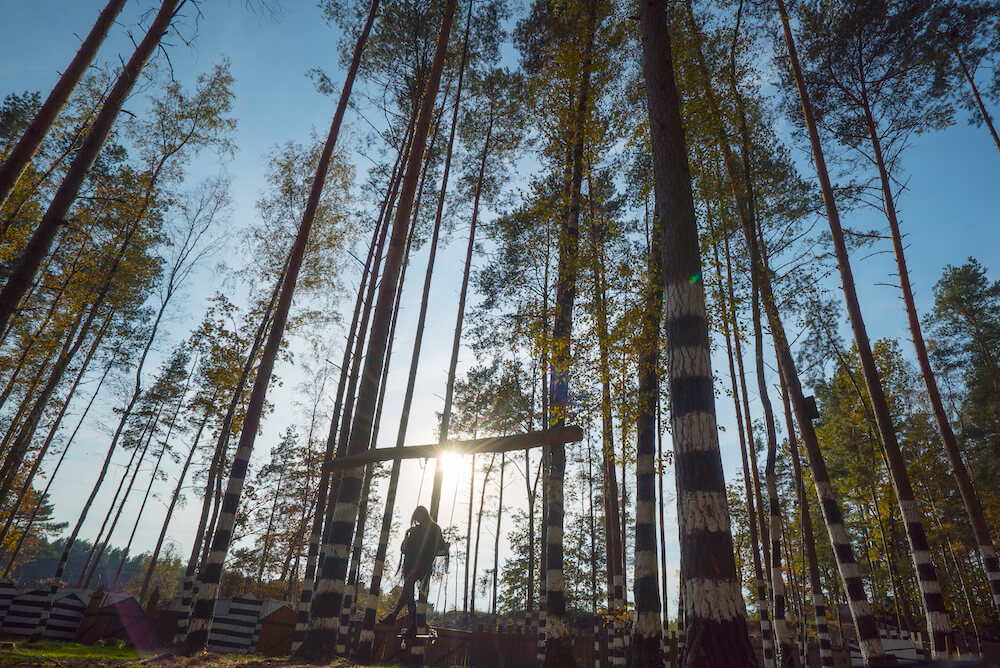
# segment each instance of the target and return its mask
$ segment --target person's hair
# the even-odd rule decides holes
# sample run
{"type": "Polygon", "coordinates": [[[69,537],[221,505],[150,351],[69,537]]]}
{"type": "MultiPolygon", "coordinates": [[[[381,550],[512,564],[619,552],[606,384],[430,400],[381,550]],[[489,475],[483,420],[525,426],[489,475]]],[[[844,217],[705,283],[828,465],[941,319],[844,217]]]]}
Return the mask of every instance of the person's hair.
{"type": "Polygon", "coordinates": [[[411,524],[418,521],[434,523],[434,520],[431,516],[427,508],[421,505],[418,505],[413,512],[411,516],[411,524]]]}

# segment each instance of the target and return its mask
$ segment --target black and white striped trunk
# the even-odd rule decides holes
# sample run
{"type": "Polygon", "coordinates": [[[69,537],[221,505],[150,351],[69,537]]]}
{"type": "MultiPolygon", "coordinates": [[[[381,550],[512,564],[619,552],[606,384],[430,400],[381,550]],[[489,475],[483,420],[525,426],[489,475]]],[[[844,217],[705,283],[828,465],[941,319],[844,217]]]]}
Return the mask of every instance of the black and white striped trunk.
{"type": "MultiPolygon", "coordinates": [[[[744,431],[744,410],[749,407],[743,371],[741,338],[733,286],[731,259],[729,251],[728,230],[724,230],[726,269],[726,289],[723,288],[722,269],[717,243],[713,245],[719,305],[723,311],[720,318],[726,347],[731,388],[741,456],[754,576],[754,587],[759,616],[764,668],[772,668],[775,664],[773,636],[768,607],[768,598],[760,560],[760,538],[758,530],[757,504],[750,469],[747,443],[752,441],[752,429],[749,424],[744,431]],[[737,369],[734,365],[734,350],[740,371],[738,383],[737,369]]],[[[710,233],[713,237],[717,234],[710,215],[708,219],[710,233]]],[[[727,223],[723,217],[723,227],[727,223]]]]}
{"type": "Polygon", "coordinates": [[[639,354],[638,405],[636,424],[636,494],[634,587],[635,613],[631,639],[630,664],[634,667],[663,666],[662,633],[655,517],[657,461],[656,457],[657,421],[659,390],[659,341],[662,293],[660,227],[654,220],[649,250],[647,281],[639,354]]]}
{"type": "Polygon", "coordinates": [[[682,665],[756,665],[749,639],[740,584],[737,574],[716,420],[706,304],[703,287],[697,225],[678,94],[674,74],[665,0],[644,0],[640,4],[643,61],[655,184],[655,216],[662,230],[664,298],[663,307],[666,342],[667,371],[677,487],[681,561],[680,589],[685,601],[688,640],[682,665]]]}
{"type": "MultiPolygon", "coordinates": [[[[359,454],[369,447],[378,389],[378,377],[381,372],[387,347],[390,322],[390,306],[394,298],[401,269],[408,225],[429,131],[455,9],[455,0],[449,0],[446,5],[433,63],[422,99],[412,147],[408,157],[378,297],[347,454],[359,454]]],[[[316,658],[330,658],[330,633],[336,634],[339,621],[337,616],[343,597],[349,547],[358,510],[358,502],[362,487],[361,470],[349,469],[343,475],[332,520],[329,527],[330,545],[324,556],[314,598],[312,620],[301,653],[316,658]]]]}
{"type": "Polygon", "coordinates": [[[381,582],[383,577],[397,491],[401,464],[401,460],[395,458],[391,469],[377,550],[373,566],[372,578],[367,597],[364,617],[360,636],[357,660],[363,664],[371,662],[373,654],[373,649],[378,600],[381,593],[381,582]]]}
{"type": "Polygon", "coordinates": [[[789,62],[799,95],[804,118],[809,135],[814,161],[822,191],[826,214],[830,227],[849,319],[864,371],[865,380],[886,458],[889,471],[905,525],[909,546],[919,583],[935,656],[948,653],[947,641],[952,633],[935,570],[930,558],[926,535],[922,523],[921,514],[916,504],[905,465],[898,444],[894,427],[873,355],[857,297],[850,261],[830,180],[809,94],[803,77],[784,0],[776,0],[789,57],[789,62]]]}
{"type": "Polygon", "coordinates": [[[834,665],[831,638],[826,613],[826,603],[819,572],[812,521],[801,468],[795,428],[787,386],[782,376],[781,381],[782,399],[796,488],[800,511],[802,540],[804,544],[809,575],[817,638],[821,664],[824,668],[834,665]]]}
{"type": "Polygon", "coordinates": [[[367,522],[367,511],[371,489],[371,483],[376,465],[372,464],[367,467],[362,490],[358,519],[352,549],[352,560],[349,579],[341,609],[340,628],[338,633],[337,648],[338,655],[345,656],[347,651],[348,633],[352,613],[356,604],[355,598],[359,589],[359,576],[365,530],[367,522]]]}
{"type": "Polygon", "coordinates": [[[340,99],[314,177],[308,201],[288,260],[287,273],[283,282],[272,325],[269,332],[248,405],[243,427],[215,531],[210,554],[201,578],[202,583],[195,602],[183,649],[188,655],[205,647],[214,606],[214,601],[221,578],[223,563],[230,547],[235,519],[274,363],[283,335],[298,275],[321,194],[364,46],[374,20],[378,0],[373,0],[372,7],[356,46],[340,99]]]}
{"type": "MultiPolygon", "coordinates": [[[[398,155],[388,191],[375,226],[364,273],[359,286],[351,335],[348,339],[342,369],[346,371],[348,359],[350,368],[345,393],[337,392],[342,397],[335,409],[328,435],[327,446],[336,441],[335,458],[343,457],[347,451],[356,393],[377,285],[374,277],[378,274],[389,229],[389,214],[395,202],[400,182],[402,164],[412,142],[413,122],[407,128],[403,146],[398,155]],[[350,352],[353,345],[353,357],[350,352]]],[[[297,619],[292,648],[293,654],[300,650],[308,632],[317,572],[329,551],[329,531],[339,492],[341,477],[337,474],[329,477],[324,493],[322,505],[318,505],[311,533],[304,584],[297,610],[297,619]]],[[[341,383],[346,378],[342,372],[341,383]]]]}

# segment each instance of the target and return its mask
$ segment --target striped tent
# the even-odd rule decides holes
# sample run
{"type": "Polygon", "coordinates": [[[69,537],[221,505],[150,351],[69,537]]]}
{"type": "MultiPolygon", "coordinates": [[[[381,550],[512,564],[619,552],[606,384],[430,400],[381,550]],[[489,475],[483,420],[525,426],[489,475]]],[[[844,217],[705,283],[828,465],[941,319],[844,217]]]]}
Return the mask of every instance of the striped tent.
{"type": "Polygon", "coordinates": [[[207,647],[211,651],[233,653],[252,653],[258,632],[259,618],[264,602],[250,594],[241,597],[232,599],[218,599],[215,603],[215,609],[209,633],[207,647]]]}
{"type": "Polygon", "coordinates": [[[20,593],[10,600],[9,606],[0,626],[0,632],[6,635],[21,636],[30,636],[35,633],[42,610],[48,595],[48,588],[39,588],[20,593]]]}
{"type": "Polygon", "coordinates": [[[48,639],[72,641],[75,637],[78,629],[83,619],[92,590],[68,589],[60,589],[57,594],[50,617],[45,629],[44,638],[48,639]]]}
{"type": "Polygon", "coordinates": [[[2,626],[3,620],[9,607],[17,594],[17,590],[12,581],[8,579],[0,580],[0,626],[2,626]]]}

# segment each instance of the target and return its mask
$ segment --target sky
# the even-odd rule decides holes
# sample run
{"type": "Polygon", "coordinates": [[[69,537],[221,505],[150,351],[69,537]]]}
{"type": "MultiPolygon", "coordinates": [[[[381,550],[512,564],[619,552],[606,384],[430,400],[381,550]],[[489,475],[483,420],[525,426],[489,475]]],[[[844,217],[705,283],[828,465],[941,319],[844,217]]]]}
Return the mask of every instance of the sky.
{"type": "MultiPolygon", "coordinates": [[[[200,3],[202,15],[194,22],[190,15],[181,33],[194,40],[189,47],[172,35],[167,48],[176,78],[187,85],[225,56],[230,59],[235,80],[236,155],[224,164],[208,155],[191,167],[194,174],[209,175],[223,168],[232,178],[233,213],[228,224],[233,243],[256,213],[253,205],[264,185],[265,156],[274,145],[290,140],[305,142],[313,129],[325,134],[337,100],[318,93],[306,73],[316,66],[326,70],[338,90],[343,77],[337,51],[338,30],[325,23],[315,3],[286,0],[279,14],[256,14],[235,0],[200,3]]],[[[983,263],[994,279],[1000,276],[1000,247],[997,243],[1000,201],[1000,156],[985,129],[969,126],[963,118],[946,130],[915,137],[903,160],[908,182],[899,204],[913,286],[921,314],[932,306],[932,287],[946,265],[963,263],[971,254],[983,263]]],[[[47,92],[70,59],[104,3],[92,0],[0,0],[5,29],[0,49],[0,95],[27,90],[47,92]]],[[[441,408],[467,230],[462,224],[439,255],[407,444],[434,442],[437,411],[441,408]]],[[[888,241],[858,253],[852,263],[870,337],[899,336],[907,352],[906,320],[895,279],[891,248],[888,241]]],[[[88,493],[105,452],[113,401],[105,395],[64,464],[69,474],[60,473],[52,496],[57,520],[74,523],[79,506],[88,493]]],[[[395,438],[426,257],[426,248],[413,261],[404,293],[379,445],[388,446],[395,438]]],[[[267,395],[275,407],[257,440],[256,455],[266,454],[288,424],[301,423],[296,406],[301,371],[286,364],[275,369],[284,382],[267,395]]],[[[204,301],[221,277],[207,266],[186,287],[185,308],[173,313],[150,369],[156,371],[165,351],[185,337],[204,311],[204,301]]],[[[131,0],[98,56],[100,62],[116,61],[130,52],[129,31],[139,40],[138,18],[153,7],[151,0],[131,0]]],[[[728,481],[736,480],[739,452],[731,401],[722,394],[718,403],[721,447],[728,481]]],[[[174,479],[154,488],[158,497],[147,510],[132,550],[133,554],[152,548],[174,479]]],[[[191,498],[173,519],[168,536],[183,555],[189,550],[200,504],[191,498]]],[[[425,503],[429,494],[431,466],[424,485],[421,466],[410,462],[403,469],[401,494],[410,498],[396,505],[401,516],[408,516],[419,490],[425,503]]],[[[459,491],[457,508],[450,507],[456,486],[468,481],[450,467],[439,519],[446,526],[452,513],[457,523],[466,513],[465,491],[459,491]]],[[[843,224],[860,229],[884,228],[880,211],[858,208],[843,214],[843,224]]],[[[523,479],[509,474],[504,517],[524,503],[523,479]]],[[[111,498],[108,490],[98,499],[81,536],[93,536],[111,498]]],[[[666,549],[671,592],[676,592],[677,547],[673,540],[666,549]]],[[[801,145],[792,150],[804,175],[812,176],[811,161],[801,145]]],[[[365,121],[351,111],[347,120],[355,138],[365,131],[365,121]]],[[[668,536],[677,535],[673,508],[667,512],[668,536]]],[[[355,151],[359,180],[370,163],[355,151]]],[[[726,377],[725,359],[715,358],[716,376],[726,377]]],[[[470,350],[462,351],[459,373],[472,362],[470,350]]],[[[108,478],[120,473],[125,462],[120,453],[108,478]]],[[[344,319],[349,319],[353,298],[342,301],[344,319]]],[[[123,543],[126,529],[119,529],[113,544],[123,543]]],[[[851,335],[845,323],[838,323],[846,341],[851,335]]],[[[839,298],[839,286],[833,277],[829,284],[839,298]]],[[[672,489],[672,472],[667,472],[666,489],[672,489]]],[[[528,174],[514,172],[512,178],[526,180],[528,174]]],[[[135,521],[125,514],[122,527],[135,521]]],[[[492,547],[482,554],[492,562],[492,547]]]]}

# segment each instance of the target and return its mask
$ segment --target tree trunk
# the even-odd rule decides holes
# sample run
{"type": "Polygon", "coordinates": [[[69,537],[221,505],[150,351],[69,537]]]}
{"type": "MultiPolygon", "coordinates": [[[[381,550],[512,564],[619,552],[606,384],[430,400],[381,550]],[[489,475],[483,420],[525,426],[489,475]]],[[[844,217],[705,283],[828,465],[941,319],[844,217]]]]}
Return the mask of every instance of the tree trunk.
{"type": "MultiPolygon", "coordinates": [[[[432,120],[434,105],[441,77],[456,1],[449,0],[446,6],[433,63],[424,93],[394,220],[389,248],[381,281],[357,404],[346,455],[357,455],[369,447],[379,374],[384,361],[391,313],[390,306],[395,295],[402,262],[407,228],[423,160],[423,155],[432,120]]],[[[329,528],[332,550],[322,564],[322,571],[317,583],[311,625],[299,654],[309,657],[329,659],[333,649],[330,644],[338,629],[338,617],[348,565],[346,555],[358,510],[358,499],[361,489],[361,473],[356,469],[345,472],[340,482],[334,514],[329,528]]]]}
{"type": "Polygon", "coordinates": [[[287,260],[273,288],[268,304],[255,334],[239,377],[233,390],[227,410],[220,427],[219,435],[209,468],[203,498],[201,514],[183,579],[180,598],[182,615],[178,621],[177,630],[171,644],[176,645],[183,643],[187,630],[191,605],[196,588],[196,575],[203,560],[199,560],[203,545],[207,547],[209,540],[208,536],[214,534],[214,515],[211,521],[211,528],[206,531],[212,514],[213,489],[220,478],[232,429],[232,423],[243,396],[244,389],[254,368],[258,352],[263,344],[288,266],[287,260]]]}
{"type": "Polygon", "coordinates": [[[865,381],[885,453],[890,475],[905,525],[912,560],[917,573],[929,630],[932,640],[932,653],[934,657],[947,656],[951,627],[933,563],[920,509],[917,505],[903,457],[898,444],[896,433],[859,304],[848,252],[809,96],[805,86],[783,0],[778,0],[786,44],[810,140],[814,162],[820,183],[826,214],[830,227],[850,323],[864,373],[865,381]]]}
{"type": "Polygon", "coordinates": [[[764,414],[767,443],[767,453],[765,471],[765,482],[768,492],[770,553],[769,571],[772,590],[772,616],[778,649],[779,665],[783,668],[795,668],[795,655],[785,616],[785,588],[781,563],[781,525],[780,502],[777,495],[776,468],[777,454],[777,438],[774,416],[765,376],[763,332],[761,323],[759,274],[752,269],[757,266],[756,256],[760,253],[757,235],[749,243],[751,259],[752,293],[752,318],[755,347],[755,362],[759,396],[764,414]]]}
{"type": "Polygon", "coordinates": [[[467,616],[470,610],[469,605],[469,593],[470,561],[472,557],[471,546],[473,510],[474,508],[474,499],[476,464],[476,457],[474,453],[471,458],[471,463],[469,487],[469,503],[465,546],[463,600],[463,613],[467,616]]]}
{"type": "Polygon", "coordinates": [[[70,166],[62,183],[54,195],[18,262],[0,293],[0,330],[5,328],[44,259],[59,229],[65,222],[70,208],[111,130],[113,124],[125,101],[149,58],[159,45],[162,37],[167,31],[177,11],[187,0],[164,0],[149,29],[122,70],[81,147],[70,166]]]}
{"type": "Polygon", "coordinates": [[[607,554],[606,561],[608,608],[611,621],[609,643],[609,662],[616,667],[624,661],[618,623],[624,607],[624,585],[622,577],[622,558],[621,535],[617,529],[621,524],[619,505],[617,477],[615,466],[614,433],[610,379],[609,349],[610,345],[607,317],[608,306],[607,293],[604,276],[604,260],[596,238],[596,229],[592,226],[591,231],[595,314],[597,332],[598,358],[601,392],[603,497],[604,501],[604,524],[607,554]]]}
{"type": "Polygon", "coordinates": [[[744,604],[737,576],[716,422],[705,297],[701,275],[698,235],[683,128],[671,54],[665,1],[643,0],[640,5],[640,22],[655,185],[655,212],[662,230],[665,327],[667,339],[667,368],[671,402],[672,433],[674,438],[681,552],[681,590],[684,594],[687,640],[682,662],[687,665],[757,665],[746,627],[744,604]]]}
{"type": "MultiPolygon", "coordinates": [[[[352,323],[345,346],[334,411],[327,439],[324,463],[342,457],[346,452],[354,396],[373,295],[375,282],[388,229],[388,213],[392,208],[399,187],[400,167],[410,147],[415,116],[411,115],[392,173],[369,246],[369,251],[359,284],[352,323]]],[[[324,526],[329,524],[337,489],[334,484],[339,480],[324,467],[320,481],[316,512],[313,521],[302,591],[297,608],[297,619],[292,645],[293,654],[299,651],[307,633],[317,566],[323,557],[320,550],[326,548],[324,526]]]]}
{"type": "MultiPolygon", "coordinates": [[[[50,298],[50,302],[45,314],[40,320],[26,343],[21,346],[21,351],[4,388],[0,396],[0,408],[5,404],[15,386],[17,380],[28,359],[30,353],[44,332],[52,333],[51,320],[56,313],[62,297],[78,273],[77,264],[88,250],[93,250],[85,244],[81,244],[70,264],[71,268],[65,271],[64,277],[55,293],[50,298]]],[[[84,231],[84,236],[88,236],[93,228],[92,224],[84,231]]],[[[47,266],[41,272],[42,276],[46,274],[47,266]]],[[[32,292],[29,292],[26,300],[31,298],[32,292]]],[[[72,338],[71,330],[66,336],[72,338]]],[[[57,246],[57,252],[62,243],[57,246]]],[[[45,263],[51,263],[51,259],[45,263]]],[[[13,323],[9,326],[13,328],[13,323]]],[[[0,499],[4,495],[0,494],[0,499]]]]}
{"type": "Polygon", "coordinates": [[[220,517],[214,536],[212,548],[195,604],[184,645],[184,652],[189,655],[204,648],[206,643],[223,564],[231,543],[233,527],[247,469],[257,433],[267,390],[273,367],[283,335],[300,267],[302,263],[316,211],[318,207],[342,121],[344,116],[363,50],[377,11],[378,0],[373,0],[367,20],[357,43],[339,102],[318,165],[304,213],[289,258],[287,270],[271,327],[251,394],[220,517]]]}
{"type": "MultiPolygon", "coordinates": [[[[567,199],[562,228],[559,237],[558,271],[552,343],[550,394],[552,414],[546,427],[561,427],[565,425],[569,406],[569,379],[572,363],[571,349],[573,324],[572,320],[579,269],[579,226],[586,132],[590,101],[591,54],[594,40],[594,26],[589,25],[588,41],[580,68],[580,80],[573,126],[568,129],[569,163],[569,179],[565,195],[567,199]]],[[[546,489],[546,642],[544,668],[557,668],[574,664],[571,631],[567,618],[563,568],[564,502],[564,486],[566,463],[565,444],[559,444],[548,448],[549,472],[546,489]]]]}
{"type": "MultiPolygon", "coordinates": [[[[126,545],[123,550],[123,554],[113,579],[110,586],[117,587],[119,578],[123,568],[128,558],[132,544],[140,523],[145,506],[147,502],[165,453],[167,448],[167,441],[164,441],[156,460],[149,484],[142,500],[133,527],[126,545]]],[[[138,473],[138,466],[135,473],[138,473]]],[[[124,498],[122,504],[124,507],[124,498]]]]}
{"type": "Polygon", "coordinates": [[[0,208],[4,205],[14,187],[49,131],[56,118],[95,56],[126,0],[109,0],[77,52],[42,105],[34,118],[0,168],[0,208]]]}
{"type": "MultiPolygon", "coordinates": [[[[381,591],[381,579],[383,575],[398,483],[401,460],[395,459],[392,465],[373,571],[358,648],[358,658],[363,664],[371,661],[378,601],[381,591]]],[[[423,332],[423,323],[425,319],[430,277],[436,252],[439,227],[437,223],[432,240],[428,269],[425,278],[424,292],[422,301],[409,377],[396,444],[398,448],[403,445],[415,381],[417,360],[423,332]]],[[[401,151],[400,158],[405,154],[401,151]]]]}
{"type": "Polygon", "coordinates": [[[986,124],[997,148],[1000,150],[1000,139],[993,123],[992,117],[988,112],[984,104],[981,96],[972,74],[968,68],[957,44],[953,48],[963,74],[972,91],[981,115],[982,119],[986,124]]]}
{"type": "Polygon", "coordinates": [[[665,514],[665,495],[663,485],[664,472],[666,463],[663,452],[662,411],[658,392],[657,401],[657,476],[659,545],[661,570],[660,572],[662,597],[661,649],[665,663],[670,663],[668,575],[667,570],[666,549],[665,514]]]}
{"type": "MultiPolygon", "coordinates": [[[[197,357],[191,362],[191,369],[188,374],[182,394],[178,398],[178,403],[171,417],[161,450],[143,500],[139,510],[122,558],[114,579],[113,584],[116,585],[122,569],[126,561],[146,504],[156,477],[162,458],[165,453],[182,407],[193,377],[197,368],[197,357]]],[[[194,451],[193,447],[182,470],[175,496],[171,504],[171,513],[173,504],[179,491],[179,486],[185,475],[194,451]]],[[[154,561],[159,554],[159,543],[146,572],[151,573],[154,561]]],[[[198,437],[207,419],[203,420],[198,433],[198,437]]],[[[169,511],[168,520],[164,524],[164,532],[169,519],[169,511]]],[[[144,598],[140,595],[140,601],[144,598]]]]}
{"type": "Polygon", "coordinates": [[[476,593],[476,575],[478,572],[478,561],[482,522],[485,500],[487,486],[490,475],[495,462],[495,453],[491,458],[485,473],[482,486],[479,512],[477,514],[476,533],[475,544],[473,552],[473,563],[471,585],[471,610],[475,615],[476,593]]]}
{"type": "Polygon", "coordinates": [[[664,665],[661,649],[662,630],[660,617],[661,607],[658,586],[655,513],[657,464],[656,459],[657,421],[659,390],[659,356],[661,305],[663,296],[661,230],[659,225],[654,224],[649,247],[644,309],[639,341],[636,467],[635,574],[633,581],[636,617],[633,626],[629,665],[640,668],[664,665]]]}
{"type": "MultiPolygon", "coordinates": [[[[742,347],[732,276],[731,258],[729,253],[728,232],[725,219],[723,220],[726,260],[727,294],[723,292],[722,279],[722,268],[719,258],[717,241],[713,245],[715,263],[717,267],[717,286],[719,293],[719,304],[723,312],[720,319],[726,344],[732,393],[740,445],[753,566],[764,663],[765,668],[772,668],[775,664],[773,634],[769,615],[767,589],[760,558],[761,548],[758,526],[759,495],[755,495],[747,451],[752,447],[752,428],[748,425],[744,432],[744,409],[747,422],[751,419],[748,410],[748,401],[742,363],[742,347]],[[740,382],[738,385],[733,353],[734,347],[739,365],[740,382]],[[741,409],[741,396],[744,405],[741,409]],[[730,330],[730,322],[732,327],[732,336],[730,330]]],[[[710,215],[708,219],[710,235],[716,239],[716,233],[710,215]]]]}
{"type": "MultiPolygon", "coordinates": [[[[956,438],[949,421],[931,365],[913,295],[889,172],[883,156],[881,142],[873,115],[866,104],[865,113],[874,157],[879,173],[885,212],[889,223],[900,284],[906,311],[909,329],[922,379],[927,393],[944,448],[949,460],[983,563],[996,612],[1000,615],[1000,564],[978,495],[959,450],[956,438]]],[[[997,138],[991,122],[990,129],[997,138]]],[[[984,116],[989,123],[989,117],[984,112],[984,116]]]]}
{"type": "MultiPolygon", "coordinates": [[[[502,517],[505,467],[505,453],[501,453],[501,457],[499,477],[497,509],[497,519],[494,540],[494,556],[490,613],[497,616],[499,567],[499,551],[502,517]]],[[[592,491],[588,486],[591,497],[590,511],[591,521],[591,533],[593,538],[593,514],[592,491]]],[[[593,573],[592,572],[592,587],[597,585],[593,582],[593,573]]],[[[591,553],[596,552],[592,546],[591,553]]]]}
{"type": "Polygon", "coordinates": [[[781,380],[781,393],[797,497],[799,505],[802,539],[804,545],[809,577],[821,666],[834,666],[831,640],[826,615],[826,601],[821,582],[811,516],[799,456],[798,446],[787,384],[782,376],[781,380]]]}
{"type": "Polygon", "coordinates": [[[52,364],[48,379],[38,395],[33,397],[33,391],[49,364],[42,364],[18,411],[18,419],[12,420],[7,436],[16,433],[0,467],[0,509],[5,505],[9,494],[15,483],[41,418],[71,361],[82,345],[97,314],[101,304],[93,304],[89,310],[82,310],[77,316],[71,326],[56,359],[52,364]],[[30,402],[31,407],[23,419],[19,419],[30,402]]]}
{"type": "MultiPolygon", "coordinates": [[[[37,623],[34,637],[41,638],[45,631],[58,588],[61,583],[72,546],[76,539],[106,474],[114,451],[115,440],[113,440],[104,461],[96,483],[90,495],[84,504],[77,522],[67,540],[58,563],[37,623]]],[[[137,230],[136,224],[127,231],[119,248],[100,287],[94,297],[87,323],[82,327],[84,331],[89,328],[90,324],[109,293],[112,280],[119,268],[132,239],[137,230]]]]}

